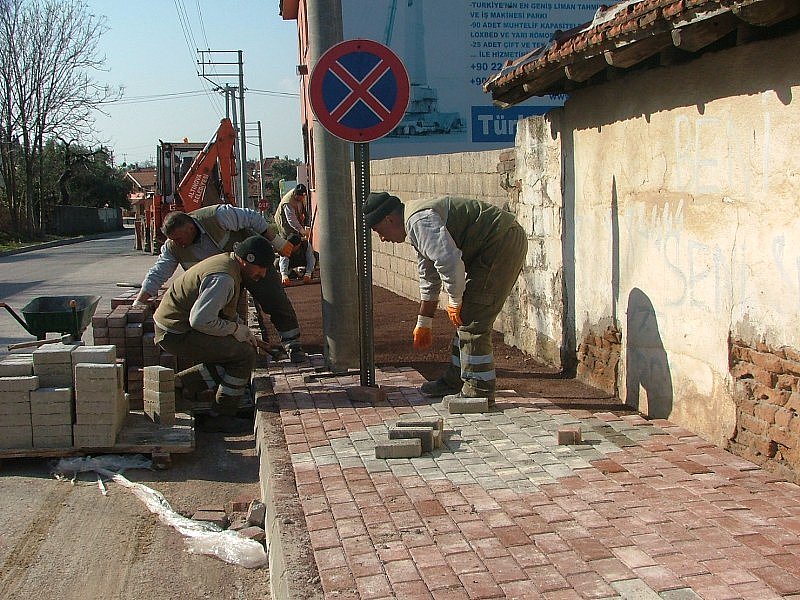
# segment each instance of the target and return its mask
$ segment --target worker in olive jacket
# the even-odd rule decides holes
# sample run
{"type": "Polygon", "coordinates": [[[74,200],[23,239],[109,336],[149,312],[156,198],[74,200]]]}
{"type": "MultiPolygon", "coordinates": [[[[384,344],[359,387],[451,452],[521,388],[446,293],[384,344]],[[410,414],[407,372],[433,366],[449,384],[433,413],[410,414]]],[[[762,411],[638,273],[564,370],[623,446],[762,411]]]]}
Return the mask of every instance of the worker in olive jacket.
{"type": "Polygon", "coordinates": [[[421,302],[413,339],[415,349],[428,349],[432,343],[432,323],[442,286],[448,298],[447,312],[451,322],[457,329],[453,341],[451,363],[439,379],[423,384],[421,390],[425,395],[487,398],[490,405],[495,403],[496,379],[491,338],[493,325],[513,287],[524,264],[527,248],[526,233],[512,214],[488,203],[477,200],[447,196],[404,203],[386,192],[370,193],[364,205],[364,217],[367,225],[377,233],[382,241],[399,243],[408,239],[417,252],[421,302]]]}
{"type": "MultiPolygon", "coordinates": [[[[275,224],[269,224],[260,213],[226,204],[220,204],[201,208],[190,213],[176,212],[169,213],[164,219],[162,230],[168,239],[162,246],[160,256],[143,280],[141,291],[135,301],[142,303],[157,295],[159,289],[172,276],[179,265],[186,269],[204,259],[217,254],[230,252],[234,244],[254,234],[260,234],[269,240],[275,251],[281,255],[290,255],[300,241],[299,237],[290,240],[279,235],[275,224]]],[[[282,356],[273,355],[274,359],[288,356],[295,364],[307,360],[300,341],[300,329],[296,313],[282,286],[274,264],[269,264],[266,275],[258,281],[245,281],[244,285],[250,292],[258,308],[257,315],[263,341],[268,342],[268,333],[261,312],[267,314],[278,332],[283,350],[282,356]]]]}
{"type": "Polygon", "coordinates": [[[268,241],[260,236],[252,236],[235,245],[234,252],[214,255],[197,263],[172,282],[154,314],[155,340],[164,350],[195,365],[176,374],[176,387],[184,402],[192,402],[201,391],[217,388],[211,415],[220,424],[219,431],[236,430],[241,424],[234,420],[241,398],[250,380],[256,357],[256,339],[249,327],[239,318],[237,307],[243,281],[258,281],[265,276],[269,265],[274,261],[274,252],[268,241]]]}

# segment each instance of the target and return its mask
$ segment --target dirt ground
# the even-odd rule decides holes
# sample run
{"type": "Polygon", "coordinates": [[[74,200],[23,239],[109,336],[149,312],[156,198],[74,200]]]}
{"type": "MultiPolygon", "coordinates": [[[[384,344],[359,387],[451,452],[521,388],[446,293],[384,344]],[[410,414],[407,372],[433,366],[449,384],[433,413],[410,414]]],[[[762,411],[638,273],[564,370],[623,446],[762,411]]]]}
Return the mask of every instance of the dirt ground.
{"type": "MultiPolygon", "coordinates": [[[[445,311],[438,311],[433,326],[433,344],[430,350],[423,352],[414,350],[411,337],[417,316],[418,302],[401,297],[383,288],[373,286],[374,336],[374,357],[376,366],[411,366],[429,380],[437,378],[449,362],[451,340],[454,331],[445,311]]],[[[626,409],[607,394],[570,378],[565,378],[555,369],[542,365],[519,349],[505,344],[501,333],[493,332],[494,355],[499,389],[512,389],[521,395],[547,398],[557,404],[570,407],[603,410],[613,408],[621,410],[626,409]]],[[[290,286],[287,291],[300,320],[304,347],[310,353],[321,353],[323,349],[321,297],[321,287],[317,284],[290,286]]]]}

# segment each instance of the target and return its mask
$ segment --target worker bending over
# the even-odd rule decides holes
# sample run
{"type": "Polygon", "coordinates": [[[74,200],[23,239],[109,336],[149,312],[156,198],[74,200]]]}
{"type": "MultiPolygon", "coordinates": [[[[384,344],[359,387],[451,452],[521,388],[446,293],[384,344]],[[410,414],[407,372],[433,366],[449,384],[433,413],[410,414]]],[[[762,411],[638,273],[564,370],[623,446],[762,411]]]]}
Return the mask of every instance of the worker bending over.
{"type": "Polygon", "coordinates": [[[192,362],[194,366],[176,374],[176,390],[180,390],[183,402],[192,402],[200,391],[217,388],[215,401],[210,414],[212,418],[205,428],[211,431],[240,431],[247,422],[236,417],[242,395],[249,382],[256,358],[256,339],[249,327],[238,317],[237,307],[243,282],[254,282],[263,279],[274,259],[274,251],[267,240],[260,236],[252,236],[237,244],[233,252],[215,255],[197,263],[172,282],[154,314],[155,340],[164,350],[178,357],[192,362]]]}
{"type": "MultiPolygon", "coordinates": [[[[164,220],[161,230],[168,239],[162,246],[160,256],[143,280],[141,290],[136,299],[136,303],[144,303],[157,294],[162,285],[168,281],[180,264],[186,270],[204,259],[217,254],[230,252],[235,244],[254,234],[260,234],[270,241],[273,249],[281,255],[289,256],[300,241],[297,237],[291,241],[277,234],[277,227],[267,222],[262,215],[255,211],[225,204],[204,207],[189,213],[177,212],[169,213],[164,220]]],[[[274,264],[270,263],[267,267],[266,275],[257,281],[245,280],[244,285],[250,292],[257,306],[258,321],[263,341],[268,343],[268,332],[261,313],[267,314],[279,334],[283,349],[293,363],[298,363],[308,360],[300,341],[300,329],[296,313],[283,288],[274,264]]]]}
{"type": "Polygon", "coordinates": [[[512,214],[483,201],[448,196],[402,203],[400,199],[385,192],[370,193],[363,207],[366,224],[377,233],[382,241],[401,243],[407,238],[417,252],[421,301],[417,323],[413,333],[414,348],[423,350],[432,345],[432,323],[442,286],[448,297],[447,314],[457,329],[453,340],[451,362],[440,378],[422,385],[421,392],[431,397],[446,396],[488,398],[490,405],[495,403],[496,379],[491,338],[493,325],[524,264],[527,250],[527,236],[512,214]]]}
{"type": "MultiPolygon", "coordinates": [[[[311,220],[306,204],[307,196],[307,189],[305,185],[299,184],[283,196],[276,210],[275,221],[279,227],[282,235],[288,239],[293,235],[300,235],[306,243],[306,269],[303,278],[304,283],[309,283],[316,264],[316,258],[310,239],[312,231],[311,220]]],[[[289,285],[290,256],[280,255],[279,264],[283,285],[289,285]]]]}

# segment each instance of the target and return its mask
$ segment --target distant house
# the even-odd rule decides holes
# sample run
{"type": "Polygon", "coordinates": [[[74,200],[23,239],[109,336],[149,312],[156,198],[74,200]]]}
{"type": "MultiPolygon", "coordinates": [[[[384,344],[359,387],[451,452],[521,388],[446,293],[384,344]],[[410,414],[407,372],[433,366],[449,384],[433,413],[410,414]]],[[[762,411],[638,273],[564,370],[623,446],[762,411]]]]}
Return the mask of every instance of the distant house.
{"type": "Polygon", "coordinates": [[[134,212],[138,214],[142,212],[147,201],[152,200],[155,191],[156,177],[156,171],[155,167],[149,167],[129,171],[125,173],[125,178],[130,180],[133,184],[130,192],[128,195],[128,199],[134,212]]]}

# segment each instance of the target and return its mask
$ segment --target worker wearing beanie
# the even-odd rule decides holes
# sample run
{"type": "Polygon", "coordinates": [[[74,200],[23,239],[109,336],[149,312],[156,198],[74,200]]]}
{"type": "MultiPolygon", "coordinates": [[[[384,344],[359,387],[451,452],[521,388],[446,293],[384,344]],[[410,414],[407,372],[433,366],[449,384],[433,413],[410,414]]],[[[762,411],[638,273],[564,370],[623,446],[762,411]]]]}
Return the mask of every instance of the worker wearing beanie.
{"type": "Polygon", "coordinates": [[[173,281],[154,314],[156,328],[155,340],[164,350],[196,365],[176,374],[176,389],[180,389],[183,401],[191,401],[201,390],[217,388],[215,403],[206,429],[212,431],[239,431],[247,427],[247,422],[235,417],[243,393],[249,382],[256,358],[256,339],[249,327],[240,321],[237,310],[242,281],[257,281],[264,277],[274,258],[273,248],[267,240],[260,236],[252,236],[236,245],[233,252],[213,256],[199,262],[173,281]]]}
{"type": "Polygon", "coordinates": [[[442,286],[448,297],[447,313],[456,330],[452,347],[451,363],[439,379],[423,384],[421,390],[425,395],[487,398],[493,405],[496,391],[496,380],[491,339],[493,324],[511,291],[524,264],[527,250],[527,236],[512,214],[486,202],[449,196],[412,201],[405,204],[398,198],[385,192],[369,193],[363,208],[366,224],[377,233],[382,241],[400,243],[407,239],[417,251],[421,300],[417,324],[413,333],[414,348],[422,350],[429,348],[432,342],[432,323],[442,286]]]}
{"type": "MultiPolygon", "coordinates": [[[[162,285],[168,281],[179,265],[185,270],[204,259],[219,253],[229,253],[237,243],[254,234],[259,234],[268,239],[275,251],[281,255],[289,256],[300,241],[299,236],[292,240],[279,236],[275,223],[270,223],[258,212],[225,204],[204,207],[189,213],[170,212],[164,220],[162,231],[167,238],[161,249],[159,258],[144,278],[141,291],[137,297],[137,303],[144,303],[157,294],[162,285]]],[[[268,332],[263,314],[268,315],[280,337],[281,345],[280,352],[270,352],[275,359],[288,357],[295,363],[304,362],[307,358],[300,340],[300,329],[296,313],[282,285],[273,264],[267,266],[267,275],[258,281],[245,281],[244,284],[252,296],[257,308],[256,314],[263,342],[268,346],[268,332]]],[[[242,294],[240,309],[242,315],[246,314],[246,298],[242,294]]]]}
{"type": "MultiPolygon", "coordinates": [[[[303,278],[303,283],[310,283],[312,279],[312,274],[316,265],[316,257],[311,241],[312,228],[313,224],[306,205],[307,195],[307,189],[305,185],[299,184],[284,195],[276,208],[275,221],[283,235],[288,238],[293,235],[299,235],[305,242],[305,249],[306,269],[303,278]]],[[[282,255],[279,260],[279,265],[283,285],[289,285],[290,259],[289,255],[282,255]]]]}

